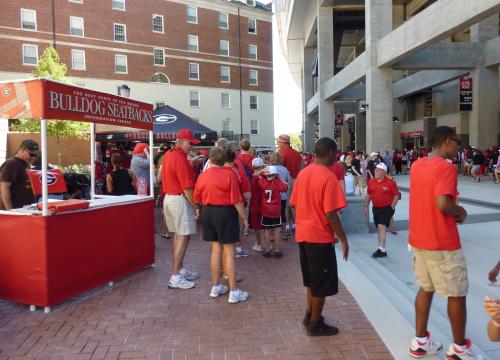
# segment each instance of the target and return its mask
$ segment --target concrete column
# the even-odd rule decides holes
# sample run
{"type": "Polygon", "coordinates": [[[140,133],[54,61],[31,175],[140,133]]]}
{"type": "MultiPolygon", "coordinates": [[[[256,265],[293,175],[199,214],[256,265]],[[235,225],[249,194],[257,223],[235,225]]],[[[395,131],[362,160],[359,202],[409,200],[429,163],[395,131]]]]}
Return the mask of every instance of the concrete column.
{"type": "Polygon", "coordinates": [[[308,152],[312,152],[314,151],[315,141],[315,136],[314,134],[315,130],[315,126],[314,124],[317,120],[315,116],[306,116],[304,124],[304,135],[303,139],[304,143],[303,145],[303,149],[308,152]]]}
{"type": "Polygon", "coordinates": [[[357,117],[356,115],[355,137],[355,146],[356,150],[361,151],[367,150],[366,149],[366,116],[365,112],[361,113],[358,112],[357,117]]]}
{"type": "Polygon", "coordinates": [[[320,137],[334,137],[334,105],[332,101],[324,99],[322,87],[326,81],[333,77],[334,73],[334,44],[333,21],[333,9],[326,7],[319,7],[317,19],[317,36],[318,58],[318,79],[319,97],[320,97],[318,110],[319,114],[319,119],[320,137]]]}
{"type": "MultiPolygon", "coordinates": [[[[488,68],[481,65],[471,72],[473,80],[473,107],[470,115],[469,138],[471,145],[483,149],[490,147],[498,143],[499,123],[499,111],[498,107],[499,91],[498,83],[499,79],[499,74],[498,67],[488,68]]],[[[471,42],[482,43],[498,36],[499,19],[498,14],[472,26],[471,27],[470,36],[471,42]]]]}
{"type": "Polygon", "coordinates": [[[313,95],[312,70],[312,65],[315,59],[316,52],[314,48],[304,48],[303,55],[303,70],[302,79],[303,89],[302,93],[303,99],[303,132],[304,130],[303,139],[304,142],[303,147],[306,151],[312,151],[314,148],[315,139],[314,141],[314,123],[316,120],[312,117],[307,115],[307,103],[313,95]]]}
{"type": "Polygon", "coordinates": [[[381,153],[387,150],[391,151],[393,146],[393,129],[392,125],[393,109],[393,95],[392,72],[392,68],[377,68],[377,42],[385,35],[392,31],[392,0],[365,0],[365,23],[366,49],[368,62],[366,76],[366,101],[368,105],[366,112],[366,143],[367,151],[380,151],[381,153]]]}
{"type": "Polygon", "coordinates": [[[431,138],[432,134],[436,128],[437,126],[437,118],[435,117],[424,117],[423,120],[423,130],[424,134],[423,143],[423,147],[424,147],[428,150],[432,149],[432,145],[431,138]]]}

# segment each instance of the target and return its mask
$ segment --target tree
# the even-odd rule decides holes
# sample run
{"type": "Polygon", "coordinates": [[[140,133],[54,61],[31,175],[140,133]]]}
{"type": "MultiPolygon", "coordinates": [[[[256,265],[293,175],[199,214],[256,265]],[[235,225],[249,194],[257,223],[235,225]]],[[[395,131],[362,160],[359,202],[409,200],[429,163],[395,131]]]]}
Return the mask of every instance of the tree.
{"type": "MultiPolygon", "coordinates": [[[[56,138],[56,143],[57,161],[60,168],[62,155],[61,142],[62,138],[69,136],[76,136],[80,138],[87,138],[90,129],[88,123],[63,120],[49,120],[47,123],[47,135],[56,138]]],[[[41,77],[62,82],[69,83],[68,79],[66,78],[67,66],[61,62],[59,55],[54,47],[48,46],[44,51],[40,57],[37,65],[32,74],[35,77],[41,77]]],[[[11,123],[11,130],[23,132],[41,133],[41,122],[32,120],[22,119],[11,123]]]]}
{"type": "Polygon", "coordinates": [[[295,149],[299,151],[303,150],[302,149],[302,141],[299,135],[297,134],[290,134],[289,137],[290,135],[291,146],[295,149]]]}

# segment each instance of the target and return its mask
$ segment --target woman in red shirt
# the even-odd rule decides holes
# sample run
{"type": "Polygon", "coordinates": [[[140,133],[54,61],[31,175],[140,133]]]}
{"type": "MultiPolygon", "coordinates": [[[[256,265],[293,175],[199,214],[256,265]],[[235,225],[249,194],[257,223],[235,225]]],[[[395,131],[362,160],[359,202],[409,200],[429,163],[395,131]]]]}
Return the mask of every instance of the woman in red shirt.
{"type": "Polygon", "coordinates": [[[236,288],[235,244],[239,241],[240,232],[238,214],[241,218],[246,231],[248,228],[248,222],[240,189],[239,180],[235,172],[224,169],[224,165],[227,160],[227,153],[225,149],[213,148],[210,152],[210,159],[211,167],[204,171],[198,178],[194,191],[193,198],[195,202],[203,204],[202,222],[204,241],[211,241],[211,255],[210,262],[212,281],[211,297],[215,298],[230,291],[228,302],[233,304],[248,299],[248,293],[236,288]],[[221,257],[225,272],[228,278],[229,289],[220,283],[221,257]]]}

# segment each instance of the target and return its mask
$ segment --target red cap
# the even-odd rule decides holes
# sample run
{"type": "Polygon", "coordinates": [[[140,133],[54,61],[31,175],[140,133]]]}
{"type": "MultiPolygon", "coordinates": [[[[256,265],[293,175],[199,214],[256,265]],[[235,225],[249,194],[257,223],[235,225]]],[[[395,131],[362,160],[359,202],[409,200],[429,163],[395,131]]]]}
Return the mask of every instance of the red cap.
{"type": "Polygon", "coordinates": [[[200,143],[200,140],[199,140],[195,138],[193,133],[192,130],[188,129],[184,128],[186,129],[181,129],[176,135],[176,139],[179,140],[188,140],[191,144],[196,145],[200,143]]]}
{"type": "Polygon", "coordinates": [[[290,138],[289,136],[285,134],[281,134],[281,136],[280,134],[277,140],[278,142],[282,142],[290,144],[290,138]]]}
{"type": "Polygon", "coordinates": [[[139,143],[134,147],[133,154],[136,155],[144,153],[144,150],[149,147],[149,145],[144,143],[139,143]]]}

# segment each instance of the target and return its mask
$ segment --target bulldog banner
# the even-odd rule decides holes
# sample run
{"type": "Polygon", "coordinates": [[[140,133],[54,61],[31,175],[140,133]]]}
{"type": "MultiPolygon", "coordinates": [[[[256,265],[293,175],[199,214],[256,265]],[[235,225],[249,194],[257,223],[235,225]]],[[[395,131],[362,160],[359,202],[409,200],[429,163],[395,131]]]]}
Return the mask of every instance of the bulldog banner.
{"type": "Polygon", "coordinates": [[[81,121],[149,130],[153,130],[153,105],[117,96],[44,79],[34,79],[32,80],[0,83],[0,117],[9,118],[48,119],[81,121]]]}

